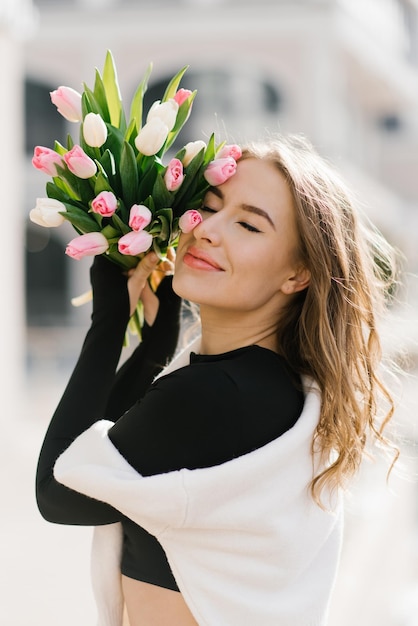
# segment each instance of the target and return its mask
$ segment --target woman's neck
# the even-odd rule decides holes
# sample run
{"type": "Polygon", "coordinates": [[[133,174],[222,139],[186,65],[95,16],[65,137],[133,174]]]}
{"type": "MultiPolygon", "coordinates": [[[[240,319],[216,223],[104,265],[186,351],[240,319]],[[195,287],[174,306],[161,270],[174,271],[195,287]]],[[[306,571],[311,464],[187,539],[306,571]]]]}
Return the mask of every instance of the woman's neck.
{"type": "Polygon", "coordinates": [[[257,345],[278,352],[277,339],[277,317],[273,325],[265,321],[261,324],[255,320],[250,319],[251,316],[230,315],[214,316],[207,313],[201,310],[202,334],[200,353],[205,354],[219,354],[243,347],[253,345],[257,345]]]}

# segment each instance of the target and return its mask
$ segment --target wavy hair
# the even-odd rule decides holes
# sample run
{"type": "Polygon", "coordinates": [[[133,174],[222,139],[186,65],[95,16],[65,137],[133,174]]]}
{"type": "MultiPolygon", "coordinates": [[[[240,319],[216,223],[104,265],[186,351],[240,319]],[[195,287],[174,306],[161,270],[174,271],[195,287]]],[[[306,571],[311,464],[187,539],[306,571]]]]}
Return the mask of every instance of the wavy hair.
{"type": "Polygon", "coordinates": [[[332,490],[345,486],[347,480],[358,470],[369,440],[394,451],[394,464],[398,451],[382,433],[394,412],[393,399],[381,376],[382,353],[377,321],[386,308],[396,282],[396,255],[394,250],[377,230],[361,216],[345,185],[333,169],[320,157],[306,140],[300,137],[284,139],[277,137],[264,142],[251,144],[243,152],[243,159],[252,157],[269,161],[283,174],[293,195],[296,220],[300,241],[299,260],[311,273],[310,284],[305,290],[295,295],[283,312],[278,331],[279,349],[294,371],[313,378],[320,388],[322,399],[321,415],[312,444],[313,459],[319,454],[322,465],[311,482],[311,493],[318,504],[323,487],[332,490]]]}

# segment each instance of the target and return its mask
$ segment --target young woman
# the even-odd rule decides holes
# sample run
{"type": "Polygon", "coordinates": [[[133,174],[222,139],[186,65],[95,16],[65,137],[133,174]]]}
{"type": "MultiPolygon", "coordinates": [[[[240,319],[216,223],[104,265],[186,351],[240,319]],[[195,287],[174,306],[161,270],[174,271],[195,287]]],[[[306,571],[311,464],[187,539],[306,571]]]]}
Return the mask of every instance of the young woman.
{"type": "Polygon", "coordinates": [[[381,433],[392,412],[391,398],[379,376],[380,348],[376,325],[394,272],[389,246],[377,234],[360,223],[348,194],[337,176],[304,141],[278,139],[246,149],[232,178],[207,192],[201,211],[202,220],[190,233],[180,235],[173,278],[165,277],[154,295],[147,283],[159,260],[151,252],[128,278],[104,258],[96,258],[92,268],[93,303],[92,322],[74,371],[47,432],[39,460],[37,483],[38,508],[46,519],[57,523],[95,525],[93,576],[101,626],[120,625],[125,603],[131,626],[255,626],[324,626],[338,561],[341,539],[341,490],[359,466],[367,442],[373,438],[386,443],[381,433]],[[177,347],[181,297],[199,305],[202,334],[156,378],[177,347]],[[139,298],[143,298],[147,322],[141,344],[115,375],[127,322],[139,298]],[[387,401],[386,416],[378,411],[381,396],[387,401]]]}

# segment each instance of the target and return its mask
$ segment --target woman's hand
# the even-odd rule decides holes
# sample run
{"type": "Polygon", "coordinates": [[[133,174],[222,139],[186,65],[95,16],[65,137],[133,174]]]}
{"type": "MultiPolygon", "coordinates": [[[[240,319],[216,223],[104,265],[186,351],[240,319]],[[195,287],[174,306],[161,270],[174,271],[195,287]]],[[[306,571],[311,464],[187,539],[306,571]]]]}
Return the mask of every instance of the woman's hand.
{"type": "Polygon", "coordinates": [[[143,302],[145,322],[150,326],[154,323],[159,307],[159,300],[150,285],[150,280],[155,289],[166,275],[172,274],[174,270],[175,251],[169,247],[167,254],[167,259],[160,262],[157,255],[153,252],[148,253],[140,262],[135,269],[128,271],[128,289],[130,304],[130,316],[134,313],[139,300],[143,302]]]}

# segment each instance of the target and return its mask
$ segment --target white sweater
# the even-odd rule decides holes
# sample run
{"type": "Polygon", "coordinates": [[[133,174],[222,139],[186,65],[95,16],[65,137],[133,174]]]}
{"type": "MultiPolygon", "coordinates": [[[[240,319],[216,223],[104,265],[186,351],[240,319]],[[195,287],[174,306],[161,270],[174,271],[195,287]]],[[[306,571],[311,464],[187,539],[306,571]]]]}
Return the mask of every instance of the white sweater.
{"type": "MultiPolygon", "coordinates": [[[[70,488],[111,505],[155,536],[164,549],[181,593],[199,626],[324,626],[339,557],[342,526],[342,507],[340,497],[323,499],[327,512],[315,504],[308,489],[313,473],[311,445],[320,410],[319,392],[312,385],[307,387],[304,409],[295,426],[280,437],[255,451],[214,467],[191,470],[184,469],[144,478],[130,466],[109,440],[107,432],[113,423],[105,420],[99,421],[78,437],[56,462],[54,473],[57,480],[70,488]]],[[[120,585],[121,524],[95,528],[92,561],[93,584],[99,611],[99,626],[121,626],[123,601],[120,585]]],[[[170,366],[170,372],[188,361],[189,349],[170,366]]]]}

